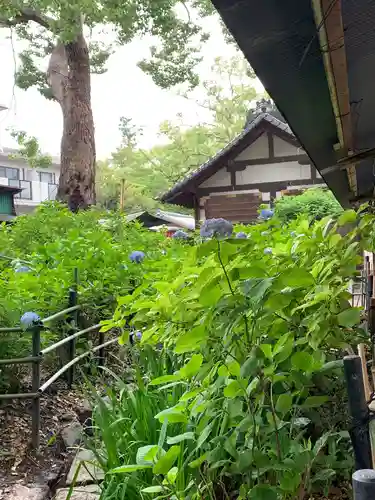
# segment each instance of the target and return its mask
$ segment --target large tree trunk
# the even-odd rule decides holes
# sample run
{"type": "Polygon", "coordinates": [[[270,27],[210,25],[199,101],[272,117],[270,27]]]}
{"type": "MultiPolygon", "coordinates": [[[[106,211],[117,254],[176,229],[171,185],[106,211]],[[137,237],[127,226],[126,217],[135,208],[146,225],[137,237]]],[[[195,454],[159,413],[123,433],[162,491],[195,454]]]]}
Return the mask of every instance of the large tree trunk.
{"type": "Polygon", "coordinates": [[[57,45],[52,54],[48,74],[50,83],[54,96],[61,106],[63,114],[63,132],[61,144],[61,170],[57,198],[62,201],[67,202],[70,209],[76,211],[81,208],[86,208],[96,202],[95,189],[95,172],[96,154],[95,149],[94,126],[91,103],[90,64],[87,46],[83,35],[78,35],[75,41],[64,45],[57,45]]]}

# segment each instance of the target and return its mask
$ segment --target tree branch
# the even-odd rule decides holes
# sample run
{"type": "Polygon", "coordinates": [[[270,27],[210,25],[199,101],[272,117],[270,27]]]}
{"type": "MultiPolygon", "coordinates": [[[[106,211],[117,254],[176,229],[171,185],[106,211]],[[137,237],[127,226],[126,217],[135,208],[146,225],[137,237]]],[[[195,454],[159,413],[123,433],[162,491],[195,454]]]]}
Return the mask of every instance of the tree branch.
{"type": "Polygon", "coordinates": [[[47,73],[47,80],[52,90],[53,95],[56,100],[61,104],[63,101],[66,94],[66,90],[67,80],[69,75],[69,71],[67,58],[65,48],[63,44],[58,44],[53,50],[51,55],[47,73]]]}
{"type": "Polygon", "coordinates": [[[10,27],[15,26],[19,24],[25,24],[32,21],[38,24],[47,29],[51,29],[54,20],[45,16],[36,10],[26,7],[19,9],[19,13],[10,19],[4,19],[0,18],[0,27],[10,27]]]}

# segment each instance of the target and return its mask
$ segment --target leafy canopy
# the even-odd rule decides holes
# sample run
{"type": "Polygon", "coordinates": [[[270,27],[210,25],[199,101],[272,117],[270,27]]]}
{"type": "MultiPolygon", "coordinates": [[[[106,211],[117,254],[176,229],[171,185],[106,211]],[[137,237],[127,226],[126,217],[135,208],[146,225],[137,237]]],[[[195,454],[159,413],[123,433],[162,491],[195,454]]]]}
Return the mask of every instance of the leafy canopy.
{"type": "Polygon", "coordinates": [[[88,46],[92,71],[99,73],[105,71],[105,63],[115,45],[128,43],[136,37],[148,35],[154,36],[150,51],[150,59],[141,61],[139,65],[146,73],[150,74],[158,85],[164,88],[187,81],[193,86],[197,85],[198,79],[195,69],[201,59],[198,53],[201,42],[205,41],[208,35],[204,33],[192,14],[198,11],[200,15],[212,14],[212,5],[205,0],[190,0],[181,2],[177,0],[126,0],[122,2],[107,0],[96,2],[92,0],[56,2],[49,0],[34,0],[29,2],[20,0],[0,0],[0,27],[13,29],[19,39],[26,42],[27,48],[23,49],[19,55],[21,63],[16,75],[16,83],[23,90],[35,85],[45,97],[52,97],[44,72],[40,69],[44,60],[58,43],[68,43],[74,41],[77,35],[83,33],[89,40],[88,46]]]}
{"type": "Polygon", "coordinates": [[[98,199],[105,204],[118,201],[121,178],[125,180],[125,205],[126,209],[151,208],[157,204],[155,199],[177,181],[212,157],[243,129],[249,109],[253,106],[257,95],[254,85],[254,76],[242,56],[237,56],[230,59],[217,58],[212,68],[213,75],[212,79],[204,81],[196,91],[181,92],[181,96],[204,110],[208,120],[191,127],[185,125],[183,116],[178,114],[174,122],[166,121],[160,124],[160,143],[148,149],[141,148],[143,130],[133,124],[131,120],[125,117],[121,120],[122,144],[114,154],[111,162],[98,165],[98,199]],[[198,92],[204,96],[202,99],[197,97],[198,92]]]}

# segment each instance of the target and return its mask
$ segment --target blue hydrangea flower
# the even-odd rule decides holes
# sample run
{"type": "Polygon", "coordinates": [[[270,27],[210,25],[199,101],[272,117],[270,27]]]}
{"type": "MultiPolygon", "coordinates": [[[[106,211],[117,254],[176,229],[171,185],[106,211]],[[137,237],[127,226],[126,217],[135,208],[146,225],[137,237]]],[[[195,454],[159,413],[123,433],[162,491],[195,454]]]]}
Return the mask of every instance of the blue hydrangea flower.
{"type": "Polygon", "coordinates": [[[172,236],[173,239],[180,239],[185,240],[189,238],[189,236],[185,231],[181,230],[177,230],[172,236]]]}
{"type": "Polygon", "coordinates": [[[37,313],[33,312],[25,312],[22,316],[20,320],[21,325],[25,330],[38,323],[42,320],[41,319],[37,313]]]}
{"type": "Polygon", "coordinates": [[[30,272],[31,269],[29,267],[25,266],[20,266],[15,269],[16,274],[17,273],[25,273],[30,272]]]}
{"type": "Polygon", "coordinates": [[[273,253],[272,248],[268,247],[264,249],[264,253],[265,255],[269,255],[273,253]]]}
{"type": "Polygon", "coordinates": [[[129,258],[131,262],[140,263],[144,260],[145,256],[144,252],[140,251],[133,251],[129,256],[129,258]]]}
{"type": "Polygon", "coordinates": [[[129,340],[130,338],[130,343],[133,345],[135,341],[141,341],[142,337],[142,332],[138,330],[139,331],[137,331],[130,333],[129,340]]]}
{"type": "Polygon", "coordinates": [[[272,218],[274,214],[274,211],[270,209],[262,209],[260,213],[260,214],[259,218],[263,220],[268,220],[272,218]]]}
{"type": "Polygon", "coordinates": [[[238,232],[236,235],[236,239],[247,239],[247,234],[243,232],[238,232]]]}
{"type": "Polygon", "coordinates": [[[233,226],[231,222],[226,220],[222,218],[216,219],[209,219],[205,221],[200,230],[200,235],[205,238],[215,237],[222,238],[231,237],[233,230],[233,226]]]}

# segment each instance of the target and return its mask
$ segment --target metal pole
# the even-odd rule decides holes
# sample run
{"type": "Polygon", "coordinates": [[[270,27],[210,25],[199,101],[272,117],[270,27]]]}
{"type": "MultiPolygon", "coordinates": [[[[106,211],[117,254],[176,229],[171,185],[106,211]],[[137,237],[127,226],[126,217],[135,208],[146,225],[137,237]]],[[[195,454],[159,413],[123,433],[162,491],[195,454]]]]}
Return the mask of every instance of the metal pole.
{"type": "Polygon", "coordinates": [[[360,356],[354,355],[344,357],[344,370],[347,386],[349,410],[352,426],[350,432],[355,458],[355,466],[356,470],[365,469],[370,469],[372,466],[370,441],[369,432],[369,409],[366,401],[363,381],[361,361],[360,356]]]}
{"type": "MultiPolygon", "coordinates": [[[[32,446],[35,450],[39,448],[40,437],[39,435],[40,427],[40,395],[34,397],[32,404],[32,446]]],[[[38,357],[41,349],[41,333],[42,325],[36,325],[32,327],[32,353],[33,357],[38,357]]],[[[32,392],[37,394],[39,389],[40,383],[40,358],[38,361],[34,361],[32,365],[32,392]]]]}
{"type": "Polygon", "coordinates": [[[352,476],[352,480],[354,500],[375,500],[375,470],[371,469],[357,470],[352,476]]]}
{"type": "MultiPolygon", "coordinates": [[[[74,270],[74,280],[73,285],[69,292],[69,307],[77,306],[78,298],[77,290],[78,278],[78,270],[76,267],[74,270]]],[[[70,329],[69,333],[70,335],[74,334],[77,326],[78,320],[78,310],[75,310],[72,314],[70,318],[70,329]]],[[[75,353],[76,339],[73,337],[68,344],[68,358],[69,362],[74,359],[75,353]]],[[[71,389],[74,381],[74,370],[76,366],[72,365],[67,372],[67,380],[68,388],[71,389]]]]}
{"type": "MultiPolygon", "coordinates": [[[[104,366],[105,354],[105,347],[101,347],[99,350],[98,357],[98,366],[100,367],[104,366]]],[[[99,345],[103,345],[105,340],[105,334],[103,331],[99,331],[99,345]]]]}

